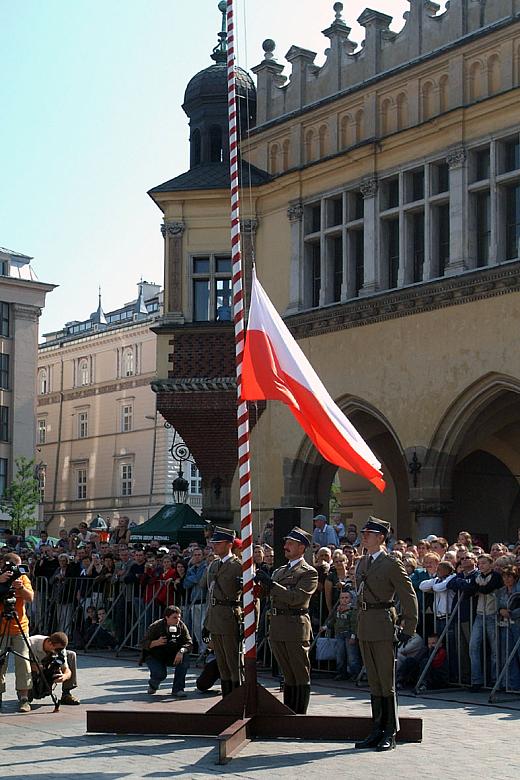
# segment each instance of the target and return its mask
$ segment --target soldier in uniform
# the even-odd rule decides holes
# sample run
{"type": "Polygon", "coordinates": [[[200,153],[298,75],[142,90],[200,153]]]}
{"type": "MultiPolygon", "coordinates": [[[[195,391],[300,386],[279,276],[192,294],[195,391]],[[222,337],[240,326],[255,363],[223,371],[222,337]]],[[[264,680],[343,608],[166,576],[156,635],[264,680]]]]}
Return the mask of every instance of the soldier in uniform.
{"type": "Polygon", "coordinates": [[[297,714],[306,714],[310,696],[310,673],[309,650],[311,634],[311,623],[309,615],[309,603],[312,595],[317,588],[318,576],[316,569],[307,563],[303,557],[306,549],[311,544],[311,536],[300,528],[294,527],[284,540],[284,552],[288,561],[287,565],[276,569],[271,576],[266,571],[259,569],[255,576],[255,581],[263,586],[271,596],[269,639],[272,651],[284,676],[284,703],[297,714]]]}
{"type": "Polygon", "coordinates": [[[235,532],[228,529],[216,527],[210,541],[218,558],[210,564],[207,574],[208,592],[208,605],[204,625],[205,629],[210,635],[220,674],[222,690],[222,695],[225,696],[241,684],[241,617],[242,565],[239,559],[231,551],[235,538],[235,532]]]}
{"type": "Polygon", "coordinates": [[[395,694],[395,672],[394,653],[395,643],[404,645],[415,632],[418,618],[417,598],[410,580],[401,561],[387,554],[384,544],[390,531],[390,523],[370,516],[361,531],[363,546],[367,552],[359,562],[356,571],[356,579],[358,595],[358,637],[371,693],[372,716],[373,720],[371,733],[367,738],[355,744],[357,749],[374,748],[379,752],[395,748],[395,736],[398,728],[397,705],[395,694]],[[398,618],[395,602],[396,596],[399,602],[400,614],[398,618]]]}

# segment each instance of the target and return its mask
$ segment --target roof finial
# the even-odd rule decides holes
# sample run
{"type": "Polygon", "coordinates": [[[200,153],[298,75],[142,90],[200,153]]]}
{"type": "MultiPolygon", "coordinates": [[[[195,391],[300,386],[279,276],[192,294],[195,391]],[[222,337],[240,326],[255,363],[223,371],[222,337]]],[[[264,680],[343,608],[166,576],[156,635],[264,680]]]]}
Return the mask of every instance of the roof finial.
{"type": "Polygon", "coordinates": [[[333,9],[335,13],[335,21],[342,21],[342,19],[343,3],[339,2],[335,2],[333,6],[333,9]]]}
{"type": "Polygon", "coordinates": [[[218,7],[222,14],[222,25],[221,30],[218,34],[219,42],[213,50],[211,57],[216,63],[225,63],[227,60],[227,34],[226,13],[227,5],[226,0],[220,0],[218,7]]]}

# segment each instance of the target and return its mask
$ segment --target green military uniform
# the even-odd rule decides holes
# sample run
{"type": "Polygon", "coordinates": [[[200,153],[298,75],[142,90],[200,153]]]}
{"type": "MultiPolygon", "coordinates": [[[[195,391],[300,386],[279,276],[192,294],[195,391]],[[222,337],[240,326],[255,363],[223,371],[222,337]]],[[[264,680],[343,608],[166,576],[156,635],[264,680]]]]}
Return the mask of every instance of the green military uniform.
{"type": "MultiPolygon", "coordinates": [[[[398,726],[395,693],[395,672],[394,649],[396,625],[398,619],[395,600],[397,596],[400,613],[399,622],[401,630],[407,635],[412,636],[416,629],[418,618],[418,608],[416,594],[402,562],[394,558],[383,549],[372,556],[367,554],[359,561],[356,571],[356,580],[358,596],[358,638],[370,688],[374,723],[373,735],[356,747],[377,747],[382,750],[389,749],[380,745],[383,735],[387,734],[389,747],[395,747],[395,732],[398,726]]],[[[389,529],[389,524],[376,518],[370,518],[362,531],[386,534],[389,529]]]]}
{"type": "Polygon", "coordinates": [[[241,683],[241,612],[240,601],[241,593],[242,565],[240,561],[235,555],[231,555],[226,561],[216,560],[212,562],[207,572],[208,594],[208,605],[204,625],[210,634],[220,674],[223,692],[224,696],[241,683]]]}
{"type": "MultiPolygon", "coordinates": [[[[315,568],[307,563],[303,557],[274,571],[269,586],[271,601],[269,631],[269,641],[274,655],[284,677],[284,702],[297,713],[306,713],[310,695],[310,672],[309,651],[311,635],[311,623],[309,613],[309,602],[318,585],[318,574],[315,568]]],[[[310,544],[310,535],[296,527],[290,533],[286,538],[306,546],[310,544]]]]}
{"type": "Polygon", "coordinates": [[[394,665],[394,641],[397,616],[394,599],[397,594],[400,607],[400,624],[405,633],[411,635],[415,632],[418,616],[416,595],[402,562],[382,551],[369,565],[370,556],[365,555],[358,564],[356,575],[358,590],[358,637],[371,691],[375,696],[393,696],[395,692],[394,665]]]}

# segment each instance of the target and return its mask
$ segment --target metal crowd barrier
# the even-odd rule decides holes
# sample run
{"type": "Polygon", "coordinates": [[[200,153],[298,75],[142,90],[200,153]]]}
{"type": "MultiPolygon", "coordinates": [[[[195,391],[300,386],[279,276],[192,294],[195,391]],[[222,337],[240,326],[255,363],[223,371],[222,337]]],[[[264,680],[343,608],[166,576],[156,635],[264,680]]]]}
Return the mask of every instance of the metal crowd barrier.
{"type": "MultiPolygon", "coordinates": [[[[89,577],[70,578],[53,582],[39,576],[33,583],[35,595],[30,611],[32,633],[49,634],[60,629],[66,632],[73,645],[87,650],[110,645],[118,655],[123,649],[140,649],[146,628],[154,621],[160,618],[166,605],[173,604],[182,608],[182,617],[197,643],[200,655],[204,648],[201,637],[206,608],[201,602],[190,606],[187,592],[180,593],[169,583],[156,582],[152,585],[125,584],[116,580],[101,582],[89,577]],[[88,626],[87,611],[89,607],[106,609],[106,625],[88,626]],[[107,626],[111,629],[112,639],[105,633],[107,626]]],[[[503,620],[499,615],[492,615],[491,631],[484,620],[480,628],[475,628],[476,598],[467,599],[461,594],[455,596],[450,613],[445,619],[435,615],[435,604],[431,594],[420,592],[418,633],[424,638],[425,647],[428,636],[437,635],[436,647],[423,664],[414,690],[418,692],[427,680],[436,651],[442,645],[446,648],[450,687],[471,684],[469,647],[475,630],[483,632],[473,640],[479,647],[483,676],[483,687],[490,690],[490,700],[495,701],[500,693],[520,695],[520,621],[503,620]],[[464,602],[464,613],[469,620],[461,620],[461,608],[464,602]]],[[[309,607],[314,638],[311,644],[311,670],[315,673],[337,672],[334,661],[316,661],[315,649],[320,627],[325,626],[329,617],[325,596],[323,592],[315,594],[309,607]]],[[[268,639],[269,602],[262,600],[257,605],[257,658],[261,666],[271,668],[272,660],[268,639]]]]}

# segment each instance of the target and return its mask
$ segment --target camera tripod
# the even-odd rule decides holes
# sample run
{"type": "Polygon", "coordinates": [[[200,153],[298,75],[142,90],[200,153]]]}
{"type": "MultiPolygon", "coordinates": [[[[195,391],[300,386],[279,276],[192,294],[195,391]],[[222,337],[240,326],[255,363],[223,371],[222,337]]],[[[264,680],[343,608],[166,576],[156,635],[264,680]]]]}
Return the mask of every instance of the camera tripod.
{"type": "MultiPolygon", "coordinates": [[[[6,662],[6,667],[5,671],[7,671],[7,662],[9,655],[25,659],[25,656],[18,652],[8,643],[11,636],[9,629],[12,624],[17,626],[28,652],[28,657],[31,664],[36,666],[39,675],[44,684],[44,695],[50,695],[54,705],[54,712],[59,712],[59,700],[55,695],[45,675],[42,665],[35,655],[20,622],[18,615],[15,610],[14,605],[6,599],[4,606],[4,611],[0,618],[3,623],[2,631],[0,633],[0,646],[4,648],[0,653],[0,669],[6,662]],[[5,640],[6,646],[4,647],[5,640]]],[[[0,700],[0,709],[1,707],[1,698],[0,700]]]]}

